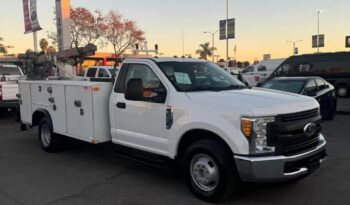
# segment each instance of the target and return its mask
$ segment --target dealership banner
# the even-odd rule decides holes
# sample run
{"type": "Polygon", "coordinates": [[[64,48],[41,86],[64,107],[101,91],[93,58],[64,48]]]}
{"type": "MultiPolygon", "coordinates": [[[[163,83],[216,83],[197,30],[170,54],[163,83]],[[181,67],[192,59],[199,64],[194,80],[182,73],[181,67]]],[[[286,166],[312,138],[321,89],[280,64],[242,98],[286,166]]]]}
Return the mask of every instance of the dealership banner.
{"type": "Polygon", "coordinates": [[[25,25],[25,33],[28,33],[37,31],[42,29],[39,24],[38,20],[37,11],[37,5],[36,0],[23,0],[24,21],[25,25]]]}

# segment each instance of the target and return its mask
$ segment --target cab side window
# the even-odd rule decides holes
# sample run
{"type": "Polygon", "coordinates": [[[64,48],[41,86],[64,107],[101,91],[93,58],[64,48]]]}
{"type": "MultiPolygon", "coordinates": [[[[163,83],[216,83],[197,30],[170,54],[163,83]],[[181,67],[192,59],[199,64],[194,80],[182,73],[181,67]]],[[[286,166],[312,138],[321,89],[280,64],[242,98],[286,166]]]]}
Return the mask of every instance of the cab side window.
{"type": "Polygon", "coordinates": [[[280,76],[288,74],[290,70],[290,65],[288,64],[283,64],[282,66],[278,67],[274,73],[275,76],[280,76]]]}
{"type": "Polygon", "coordinates": [[[264,66],[260,66],[259,68],[258,66],[258,71],[261,72],[266,72],[267,70],[268,69],[264,66]]]}
{"type": "Polygon", "coordinates": [[[101,78],[109,78],[110,76],[106,70],[102,68],[100,68],[98,73],[98,77],[101,78]]]}
{"type": "Polygon", "coordinates": [[[243,73],[247,73],[254,72],[254,68],[255,67],[251,66],[246,68],[241,72],[243,73]]]}
{"type": "Polygon", "coordinates": [[[316,82],[320,91],[327,89],[327,85],[326,85],[325,81],[324,81],[321,79],[316,79],[316,82]]]}
{"type": "Polygon", "coordinates": [[[309,95],[311,93],[315,93],[319,90],[318,89],[316,82],[313,80],[311,80],[306,84],[305,89],[305,93],[303,94],[309,95]]]}
{"type": "Polygon", "coordinates": [[[155,93],[154,90],[159,89],[164,89],[165,91],[165,88],[158,77],[156,75],[151,68],[146,65],[140,64],[130,64],[126,75],[124,87],[125,88],[130,79],[141,79],[143,84],[143,88],[144,92],[143,93],[144,101],[150,102],[154,102],[158,103],[164,100],[158,99],[163,97],[165,102],[165,96],[163,96],[159,95],[156,91],[155,93]]]}
{"type": "Polygon", "coordinates": [[[88,69],[86,77],[93,78],[97,77],[96,76],[97,68],[91,68],[89,69],[88,69]]]}
{"type": "Polygon", "coordinates": [[[299,64],[298,67],[298,71],[301,72],[309,72],[313,71],[313,68],[311,64],[299,64]]]}

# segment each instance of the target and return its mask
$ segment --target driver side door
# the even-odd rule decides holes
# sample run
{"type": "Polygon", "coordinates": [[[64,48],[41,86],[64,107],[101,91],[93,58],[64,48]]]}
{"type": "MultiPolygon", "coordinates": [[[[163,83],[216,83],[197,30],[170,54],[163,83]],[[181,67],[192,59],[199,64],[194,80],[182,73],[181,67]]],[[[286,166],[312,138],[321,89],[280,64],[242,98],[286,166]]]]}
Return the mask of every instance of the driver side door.
{"type": "Polygon", "coordinates": [[[121,68],[123,69],[118,78],[119,83],[122,83],[116,91],[112,94],[110,102],[111,118],[112,139],[114,143],[157,154],[167,155],[167,149],[169,140],[167,137],[168,130],[166,128],[166,113],[167,107],[165,101],[161,103],[157,97],[157,93],[151,92],[149,90],[160,88],[165,88],[161,80],[154,71],[150,65],[146,64],[134,64],[130,63],[125,67],[121,68]],[[133,101],[125,99],[125,87],[130,79],[141,79],[143,84],[144,92],[143,91],[143,101],[133,101]]]}

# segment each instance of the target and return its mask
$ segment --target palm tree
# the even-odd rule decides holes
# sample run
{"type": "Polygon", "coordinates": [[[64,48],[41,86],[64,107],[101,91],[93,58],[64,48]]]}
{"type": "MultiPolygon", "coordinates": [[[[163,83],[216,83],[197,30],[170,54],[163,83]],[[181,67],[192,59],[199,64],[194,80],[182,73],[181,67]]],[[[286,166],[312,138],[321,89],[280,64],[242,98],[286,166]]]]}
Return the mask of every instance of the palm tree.
{"type": "MultiPolygon", "coordinates": [[[[0,53],[6,54],[7,53],[5,48],[4,45],[0,43],[0,53]]],[[[0,37],[0,41],[3,41],[3,39],[4,38],[0,37]]]]}
{"type": "Polygon", "coordinates": [[[199,54],[200,56],[200,58],[205,59],[207,59],[208,55],[209,57],[213,55],[213,51],[217,50],[216,49],[215,47],[210,47],[210,43],[205,43],[203,44],[198,45],[200,46],[200,50],[199,48],[196,52],[196,54],[199,54]]]}
{"type": "Polygon", "coordinates": [[[42,40],[41,38],[39,45],[40,43],[40,47],[42,51],[42,53],[46,54],[47,50],[49,45],[48,46],[48,42],[44,37],[42,40]]]}

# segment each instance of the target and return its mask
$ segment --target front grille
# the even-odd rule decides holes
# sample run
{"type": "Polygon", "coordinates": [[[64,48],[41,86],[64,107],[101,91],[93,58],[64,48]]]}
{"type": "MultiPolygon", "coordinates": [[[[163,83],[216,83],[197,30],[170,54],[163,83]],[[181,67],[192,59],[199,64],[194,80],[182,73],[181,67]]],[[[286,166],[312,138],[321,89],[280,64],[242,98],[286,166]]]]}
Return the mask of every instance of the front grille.
{"type": "Polygon", "coordinates": [[[269,124],[268,129],[268,145],[276,147],[276,154],[288,155],[292,155],[301,153],[307,151],[316,147],[319,145],[319,134],[321,130],[321,126],[320,123],[321,117],[319,116],[318,109],[308,111],[290,114],[282,115],[276,117],[276,122],[269,124]],[[312,122],[316,124],[317,128],[316,133],[312,136],[307,137],[304,133],[304,128],[307,124],[312,122]]]}
{"type": "Polygon", "coordinates": [[[318,108],[315,109],[306,111],[290,114],[286,114],[278,116],[282,122],[291,122],[301,120],[307,119],[311,118],[316,117],[319,115],[318,108]]]}

